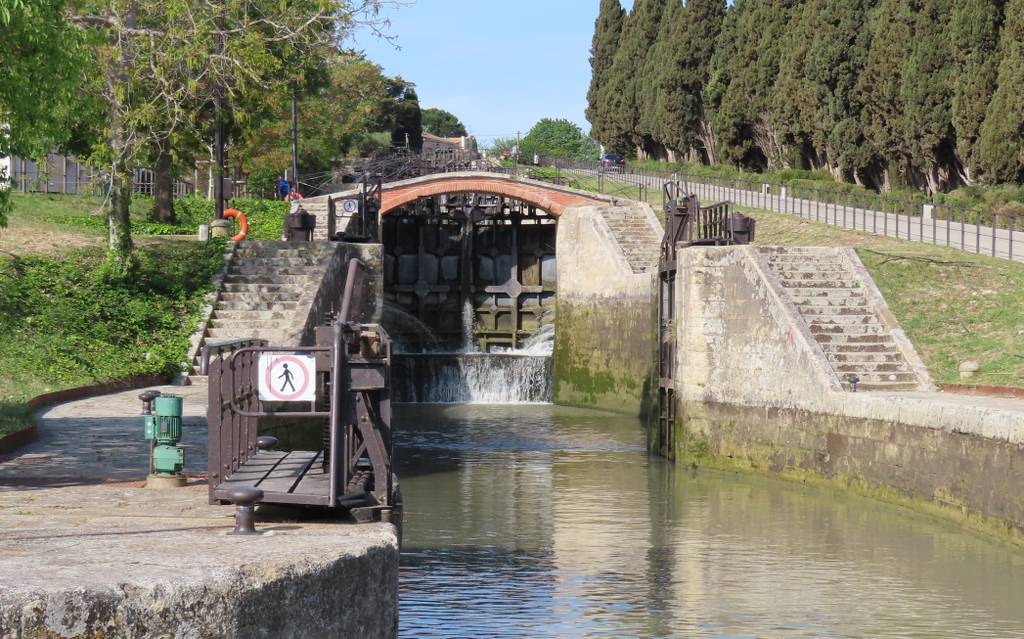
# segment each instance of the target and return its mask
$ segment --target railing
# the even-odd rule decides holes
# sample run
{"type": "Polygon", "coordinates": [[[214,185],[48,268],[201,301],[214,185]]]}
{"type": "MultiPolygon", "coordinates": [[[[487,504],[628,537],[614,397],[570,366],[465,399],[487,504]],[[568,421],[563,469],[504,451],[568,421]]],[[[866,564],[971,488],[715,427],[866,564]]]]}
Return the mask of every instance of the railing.
{"type": "Polygon", "coordinates": [[[230,499],[232,487],[249,486],[264,490],[263,502],[349,508],[363,507],[390,512],[396,501],[391,468],[392,451],[389,373],[391,352],[390,341],[381,327],[338,321],[329,330],[330,339],[314,346],[292,347],[268,347],[265,343],[233,350],[228,357],[213,357],[209,364],[208,445],[209,499],[212,504],[230,499]],[[291,401],[283,411],[279,402],[267,403],[259,398],[259,380],[261,357],[274,354],[312,356],[316,367],[309,382],[317,388],[318,401],[297,405],[291,401]],[[319,451],[291,451],[280,455],[294,455],[302,461],[300,466],[288,465],[257,451],[257,440],[262,422],[271,418],[277,427],[308,427],[312,420],[325,420],[324,447],[319,451]]]}
{"type": "MultiPolygon", "coordinates": [[[[103,172],[83,164],[73,157],[50,154],[44,163],[18,157],[10,158],[10,180],[12,189],[19,192],[39,192],[61,194],[76,194],[103,193],[109,184],[109,176],[103,172]]],[[[154,171],[146,168],[136,168],[133,175],[133,193],[152,196],[154,191],[154,171]]],[[[173,193],[174,197],[182,197],[193,194],[195,190],[194,185],[190,182],[178,180],[174,182],[173,193]]]]}
{"type": "Polygon", "coordinates": [[[772,183],[762,179],[708,176],[633,167],[628,164],[621,167],[603,167],[597,162],[585,162],[564,158],[543,157],[540,164],[556,168],[562,174],[574,176],[586,188],[613,195],[624,194],[643,200],[649,195],[649,190],[659,188],[667,182],[683,182],[687,191],[705,200],[730,201],[739,206],[792,215],[842,228],[903,240],[944,246],[1005,259],[1024,261],[1024,248],[1020,243],[1024,226],[1024,216],[1012,213],[971,209],[885,194],[772,183]]]}

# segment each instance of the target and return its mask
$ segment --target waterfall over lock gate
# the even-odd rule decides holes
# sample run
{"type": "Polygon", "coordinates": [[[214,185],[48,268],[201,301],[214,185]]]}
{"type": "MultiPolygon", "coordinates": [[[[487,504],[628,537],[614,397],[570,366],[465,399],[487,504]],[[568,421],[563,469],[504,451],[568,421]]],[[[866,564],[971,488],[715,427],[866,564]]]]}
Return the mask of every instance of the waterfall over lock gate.
{"type": "Polygon", "coordinates": [[[395,355],[393,359],[394,401],[418,403],[473,403],[482,404],[545,403],[551,401],[551,356],[516,353],[418,353],[395,355]]]}
{"type": "Polygon", "coordinates": [[[467,349],[461,352],[398,353],[393,357],[394,402],[455,404],[460,403],[491,404],[546,403],[551,401],[552,393],[551,384],[554,325],[545,325],[517,350],[497,353],[474,352],[467,349]]]}

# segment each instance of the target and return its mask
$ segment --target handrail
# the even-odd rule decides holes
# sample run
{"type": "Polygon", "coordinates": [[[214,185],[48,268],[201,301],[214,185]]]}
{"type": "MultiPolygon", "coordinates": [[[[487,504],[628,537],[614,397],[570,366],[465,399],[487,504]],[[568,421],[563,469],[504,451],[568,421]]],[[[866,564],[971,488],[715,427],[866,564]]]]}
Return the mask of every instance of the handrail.
{"type": "Polygon", "coordinates": [[[237,347],[244,347],[251,344],[257,347],[264,346],[268,344],[267,340],[258,338],[240,338],[237,339],[207,344],[203,348],[200,366],[200,375],[204,376],[208,375],[210,357],[214,354],[221,354],[235,351],[237,347]]]}

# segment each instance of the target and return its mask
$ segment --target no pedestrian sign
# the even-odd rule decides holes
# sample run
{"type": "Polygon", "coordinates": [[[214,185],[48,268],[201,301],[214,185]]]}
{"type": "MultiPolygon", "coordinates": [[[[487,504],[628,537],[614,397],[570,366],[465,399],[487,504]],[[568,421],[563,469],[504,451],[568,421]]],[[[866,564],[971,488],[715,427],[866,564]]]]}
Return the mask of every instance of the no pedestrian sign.
{"type": "Polygon", "coordinates": [[[315,368],[315,358],[311,356],[282,353],[262,353],[259,359],[259,400],[264,401],[313,401],[316,397],[315,368]]]}

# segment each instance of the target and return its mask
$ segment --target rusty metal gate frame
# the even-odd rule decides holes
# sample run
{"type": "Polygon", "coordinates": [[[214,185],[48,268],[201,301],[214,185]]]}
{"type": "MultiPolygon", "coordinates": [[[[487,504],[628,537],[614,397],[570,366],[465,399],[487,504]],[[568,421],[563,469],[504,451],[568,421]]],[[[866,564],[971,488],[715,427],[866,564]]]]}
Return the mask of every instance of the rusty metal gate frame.
{"type": "MultiPolygon", "coordinates": [[[[390,373],[391,347],[389,338],[382,327],[338,320],[331,326],[318,327],[318,345],[301,347],[270,347],[265,340],[251,339],[209,345],[204,349],[203,362],[209,376],[208,437],[209,501],[216,504],[228,499],[224,484],[258,454],[256,443],[260,418],[286,419],[328,418],[328,433],[322,454],[328,473],[326,494],[267,493],[263,501],[267,503],[282,503],[337,507],[367,505],[393,507],[393,492],[390,373]],[[271,412],[264,410],[258,395],[258,360],[261,353],[311,353],[316,359],[315,382],[329,399],[328,410],[271,412]],[[365,455],[369,460],[369,471],[362,462],[365,455]]],[[[341,317],[346,317],[351,309],[359,281],[350,262],[349,276],[341,302],[341,317]]],[[[317,454],[295,482],[297,487],[317,458],[317,454]]]]}

